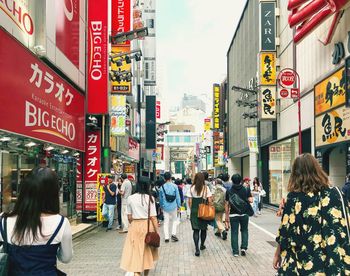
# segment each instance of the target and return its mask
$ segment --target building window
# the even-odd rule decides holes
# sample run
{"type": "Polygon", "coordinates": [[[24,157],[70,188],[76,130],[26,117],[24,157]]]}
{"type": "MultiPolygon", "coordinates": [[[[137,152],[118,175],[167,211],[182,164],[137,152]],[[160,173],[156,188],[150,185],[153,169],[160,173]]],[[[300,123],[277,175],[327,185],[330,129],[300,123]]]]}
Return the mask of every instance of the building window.
{"type": "Polygon", "coordinates": [[[167,136],[167,142],[169,143],[173,143],[174,141],[174,137],[172,136],[167,136]]]}
{"type": "Polygon", "coordinates": [[[175,138],[175,142],[178,143],[180,142],[180,136],[176,136],[175,138]]]}
{"type": "Polygon", "coordinates": [[[186,143],[190,143],[191,141],[191,137],[189,136],[185,136],[184,139],[185,144],[186,143]]]}
{"type": "Polygon", "coordinates": [[[270,190],[270,203],[278,206],[282,198],[286,198],[288,192],[287,189],[292,167],[294,160],[299,154],[299,147],[298,138],[297,136],[290,139],[282,141],[273,145],[269,146],[269,168],[270,190]]]}

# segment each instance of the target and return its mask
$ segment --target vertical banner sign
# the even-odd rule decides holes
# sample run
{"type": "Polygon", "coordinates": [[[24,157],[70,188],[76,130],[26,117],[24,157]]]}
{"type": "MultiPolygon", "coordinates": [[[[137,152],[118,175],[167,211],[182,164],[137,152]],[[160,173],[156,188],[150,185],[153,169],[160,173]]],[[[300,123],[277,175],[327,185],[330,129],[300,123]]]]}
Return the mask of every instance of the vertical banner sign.
{"type": "Polygon", "coordinates": [[[211,125],[211,119],[209,118],[205,118],[204,121],[204,131],[210,131],[211,125]]]}
{"type": "Polygon", "coordinates": [[[156,119],[161,119],[161,105],[160,101],[156,101],[156,119]]]}
{"type": "Polygon", "coordinates": [[[108,1],[102,0],[104,1],[89,0],[88,4],[88,74],[87,113],[92,114],[104,114],[108,113],[108,101],[107,97],[108,93],[108,37],[108,1]]]}
{"type": "Polygon", "coordinates": [[[255,127],[247,127],[247,134],[248,144],[250,152],[257,153],[258,153],[257,135],[257,128],[255,127]]]}
{"type": "Polygon", "coordinates": [[[258,55],[260,55],[260,84],[263,85],[276,85],[276,62],[275,64],[276,57],[276,53],[272,52],[262,52],[258,55]]]}
{"type": "Polygon", "coordinates": [[[119,96],[114,95],[112,96],[111,97],[111,125],[110,127],[111,135],[118,136],[124,136],[126,132],[125,133],[126,127],[126,96],[118,95],[119,96]]]}
{"type": "Polygon", "coordinates": [[[259,111],[260,119],[263,120],[275,120],[276,118],[276,86],[261,86],[259,94],[259,111]]]}
{"type": "Polygon", "coordinates": [[[56,0],[55,3],[56,30],[56,45],[71,62],[79,69],[79,44],[80,40],[79,38],[80,32],[79,28],[80,18],[80,0],[73,0],[69,1],[61,0],[56,0]],[[67,35],[67,30],[69,30],[69,35],[67,35]]]}
{"type": "MultiPolygon", "coordinates": [[[[111,70],[117,72],[115,78],[111,80],[111,93],[114,94],[125,94],[130,95],[132,91],[131,79],[130,77],[130,81],[126,81],[121,79],[124,78],[126,74],[131,74],[131,60],[129,64],[126,61],[125,56],[121,56],[123,57],[113,59],[113,62],[111,62],[111,70]],[[120,74],[119,76],[117,75],[120,74]]],[[[112,49],[112,56],[124,53],[129,53],[130,51],[130,46],[124,46],[126,45],[122,46],[113,46],[112,49]]]]}
{"type": "Polygon", "coordinates": [[[213,151],[214,167],[218,167],[224,165],[224,145],[223,132],[220,132],[216,131],[214,132],[213,133],[213,151]]]}
{"type": "MultiPolygon", "coordinates": [[[[350,107],[350,57],[347,57],[345,61],[345,81],[346,99],[346,107],[350,107]]],[[[350,37],[349,39],[349,46],[350,44],[350,37]]]]}
{"type": "Polygon", "coordinates": [[[156,96],[146,96],[146,149],[156,149],[156,111],[155,113],[156,105],[156,96]]]}
{"type": "Polygon", "coordinates": [[[82,211],[82,161],[81,157],[79,157],[75,160],[77,161],[76,172],[76,210],[78,211],[82,211]]]}
{"type": "Polygon", "coordinates": [[[261,2],[260,5],[260,51],[276,51],[276,45],[275,41],[276,35],[276,22],[275,9],[276,3],[271,1],[272,2],[261,2]]]}
{"type": "MultiPolygon", "coordinates": [[[[112,24],[112,32],[111,30],[112,36],[113,36],[120,33],[129,32],[131,27],[131,5],[130,0],[112,0],[112,12],[111,16],[112,24]]],[[[123,44],[130,45],[130,41],[127,41],[123,44]]]]}
{"type": "Polygon", "coordinates": [[[101,174],[101,173],[97,175],[97,180],[95,189],[96,189],[97,196],[96,197],[96,213],[97,221],[100,222],[105,221],[105,220],[102,214],[101,205],[104,203],[105,195],[104,187],[108,184],[108,175],[110,174],[101,174]]]}
{"type": "Polygon", "coordinates": [[[128,143],[128,156],[136,160],[139,160],[139,156],[140,152],[139,151],[140,147],[138,142],[137,141],[130,137],[129,136],[128,143]]]}
{"type": "Polygon", "coordinates": [[[144,86],[156,86],[156,22],[155,24],[156,16],[156,0],[144,0],[143,3],[142,18],[145,24],[145,27],[148,27],[148,35],[145,39],[144,44],[144,49],[143,53],[144,59],[144,86]]]}
{"type": "Polygon", "coordinates": [[[213,105],[214,103],[213,110],[213,124],[214,124],[213,128],[215,129],[219,129],[221,125],[220,118],[220,85],[218,84],[214,84],[213,87],[213,105]]]}
{"type": "Polygon", "coordinates": [[[86,141],[85,164],[84,162],[85,170],[84,180],[85,182],[84,207],[84,211],[96,211],[96,205],[97,195],[96,190],[97,176],[101,169],[101,139],[99,131],[86,131],[86,141]]]}

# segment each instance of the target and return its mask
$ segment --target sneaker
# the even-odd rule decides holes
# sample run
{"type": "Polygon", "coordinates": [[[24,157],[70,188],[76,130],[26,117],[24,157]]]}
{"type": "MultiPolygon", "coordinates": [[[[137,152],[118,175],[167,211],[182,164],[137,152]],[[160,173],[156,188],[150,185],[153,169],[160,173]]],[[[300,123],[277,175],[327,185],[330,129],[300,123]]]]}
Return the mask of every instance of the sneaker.
{"type": "Polygon", "coordinates": [[[120,230],[119,233],[122,234],[127,233],[129,231],[127,230],[120,230]]]}
{"type": "Polygon", "coordinates": [[[112,228],[107,228],[106,231],[107,232],[110,230],[112,230],[112,228]]]}
{"type": "Polygon", "coordinates": [[[121,226],[120,225],[116,227],[116,230],[121,230],[121,226]]]}
{"type": "Polygon", "coordinates": [[[245,249],[241,249],[241,256],[246,256],[246,250],[245,249]]]}
{"type": "Polygon", "coordinates": [[[216,232],[215,235],[215,236],[220,237],[221,237],[221,233],[220,232],[216,232]]]}
{"type": "Polygon", "coordinates": [[[222,234],[222,238],[223,240],[227,240],[227,233],[225,230],[222,234]]]}
{"type": "Polygon", "coordinates": [[[165,243],[168,243],[169,241],[169,239],[165,239],[165,243]]]}
{"type": "Polygon", "coordinates": [[[200,255],[200,251],[198,250],[195,251],[195,256],[199,257],[200,255]]]}
{"type": "Polygon", "coordinates": [[[172,235],[171,238],[172,241],[175,242],[179,241],[179,239],[174,235],[172,235]]]}
{"type": "Polygon", "coordinates": [[[200,248],[200,250],[205,250],[206,248],[206,246],[205,245],[201,245],[200,248]]]}
{"type": "Polygon", "coordinates": [[[240,255],[236,254],[233,254],[234,257],[238,257],[240,255]]]}

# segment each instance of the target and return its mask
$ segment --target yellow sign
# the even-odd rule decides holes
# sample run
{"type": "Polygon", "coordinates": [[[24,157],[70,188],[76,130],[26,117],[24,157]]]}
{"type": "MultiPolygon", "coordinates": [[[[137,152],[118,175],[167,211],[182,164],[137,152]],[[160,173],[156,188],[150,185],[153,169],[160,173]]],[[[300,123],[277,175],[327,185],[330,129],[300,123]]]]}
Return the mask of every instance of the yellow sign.
{"type": "MultiPolygon", "coordinates": [[[[127,64],[125,59],[126,55],[121,57],[116,58],[112,59],[116,62],[111,62],[111,70],[118,73],[114,73],[114,75],[118,75],[124,77],[129,71],[131,75],[131,63],[127,64]],[[118,66],[117,61],[121,62],[122,66],[118,66]]],[[[131,85],[131,81],[128,82],[123,80],[124,81],[115,81],[111,80],[111,93],[114,94],[131,94],[132,92],[131,85]]],[[[130,51],[130,46],[124,45],[121,45],[117,46],[112,46],[112,56],[124,53],[129,53],[130,51]]]]}
{"type": "Polygon", "coordinates": [[[315,99],[315,116],[345,103],[345,72],[344,68],[342,68],[321,82],[316,85],[314,89],[315,99]]]}
{"type": "Polygon", "coordinates": [[[209,131],[211,127],[211,119],[209,118],[205,118],[204,121],[204,131],[209,131]]]}
{"type": "Polygon", "coordinates": [[[213,94],[214,92],[213,99],[214,103],[213,112],[213,128],[215,129],[219,129],[220,127],[220,87],[218,84],[214,84],[213,87],[213,94]]]}
{"type": "Polygon", "coordinates": [[[315,123],[316,147],[333,144],[344,141],[350,140],[350,109],[346,108],[345,105],[338,108],[325,113],[317,117],[315,123]]]}
{"type": "Polygon", "coordinates": [[[97,198],[96,196],[97,204],[97,211],[96,209],[97,221],[100,222],[105,221],[105,220],[102,214],[102,207],[104,202],[105,196],[104,187],[108,182],[108,175],[110,174],[98,174],[97,177],[97,198]]]}
{"type": "Polygon", "coordinates": [[[255,127],[247,127],[247,134],[248,144],[250,152],[253,152],[258,153],[257,133],[257,128],[255,127]]]}
{"type": "Polygon", "coordinates": [[[261,52],[260,55],[260,84],[263,85],[276,85],[276,54],[273,52],[261,52]]]}

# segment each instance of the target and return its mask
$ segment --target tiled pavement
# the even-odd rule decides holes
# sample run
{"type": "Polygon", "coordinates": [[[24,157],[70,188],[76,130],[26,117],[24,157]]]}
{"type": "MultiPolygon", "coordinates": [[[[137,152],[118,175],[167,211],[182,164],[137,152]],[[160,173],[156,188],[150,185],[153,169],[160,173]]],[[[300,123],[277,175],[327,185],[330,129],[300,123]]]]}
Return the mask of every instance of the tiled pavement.
{"type": "MultiPolygon", "coordinates": [[[[215,237],[211,226],[208,229],[208,235],[206,243],[207,249],[201,252],[201,257],[194,257],[194,247],[192,239],[192,231],[189,221],[182,221],[178,228],[178,236],[180,241],[176,243],[161,244],[160,251],[160,259],[157,263],[155,268],[149,275],[163,275],[165,276],[180,275],[246,275],[253,276],[262,275],[266,276],[275,274],[272,265],[272,260],[274,249],[272,236],[250,224],[249,229],[249,249],[246,257],[233,257],[230,248],[230,239],[224,241],[215,237]]],[[[100,227],[74,240],[74,256],[73,261],[69,264],[60,264],[58,267],[69,275],[98,275],[102,276],[107,275],[126,275],[119,267],[125,234],[120,234],[116,231],[110,231],[106,233],[105,230],[100,227]]],[[[266,211],[263,215],[258,218],[253,218],[254,223],[258,225],[264,225],[268,220],[270,229],[278,228],[278,220],[270,211],[266,211]],[[275,224],[275,228],[270,226],[275,224]]]]}

